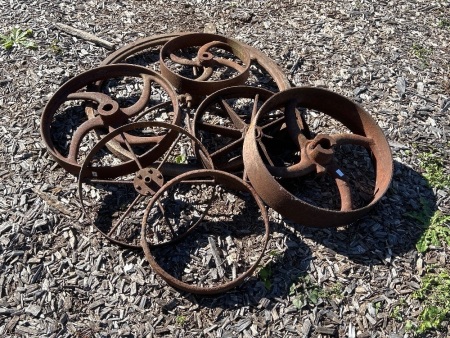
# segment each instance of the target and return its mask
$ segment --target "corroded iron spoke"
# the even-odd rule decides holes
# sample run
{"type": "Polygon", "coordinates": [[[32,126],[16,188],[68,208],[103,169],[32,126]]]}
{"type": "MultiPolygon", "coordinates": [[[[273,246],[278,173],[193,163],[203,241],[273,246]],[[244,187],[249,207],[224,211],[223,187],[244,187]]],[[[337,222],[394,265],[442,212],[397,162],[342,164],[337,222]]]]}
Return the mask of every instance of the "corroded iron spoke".
{"type": "Polygon", "coordinates": [[[144,110],[150,100],[152,87],[151,87],[153,80],[152,76],[144,74],[142,75],[143,83],[143,89],[138,101],[131,106],[122,108],[120,109],[128,116],[133,116],[140,113],[140,112],[144,110]]]}
{"type": "Polygon", "coordinates": [[[219,57],[216,57],[213,59],[217,64],[222,65],[234,69],[240,73],[243,73],[245,70],[246,69],[242,66],[231,60],[219,57]]]}
{"type": "Polygon", "coordinates": [[[252,121],[254,117],[255,117],[258,110],[258,104],[259,98],[259,94],[256,94],[254,99],[251,115],[251,119],[252,121]]]}
{"type": "Polygon", "coordinates": [[[110,180],[102,179],[86,178],[84,182],[84,183],[93,184],[107,184],[124,185],[128,185],[126,184],[132,185],[133,183],[133,181],[121,180],[110,180]]]}
{"type": "Polygon", "coordinates": [[[333,134],[335,135],[330,135],[336,142],[337,145],[341,145],[348,144],[363,146],[364,147],[369,148],[375,144],[373,139],[372,138],[356,134],[333,134]]]}
{"type": "Polygon", "coordinates": [[[242,135],[241,131],[233,128],[229,128],[224,126],[216,125],[205,122],[197,122],[197,126],[199,130],[203,130],[214,134],[221,135],[237,139],[241,137],[242,135]]]}
{"type": "Polygon", "coordinates": [[[228,116],[237,129],[242,129],[247,125],[244,121],[224,99],[219,99],[219,103],[224,111],[228,116]]]}
{"type": "Polygon", "coordinates": [[[146,115],[155,110],[171,105],[173,103],[170,101],[166,101],[168,102],[163,102],[149,108],[143,111],[135,117],[133,121],[138,121],[146,115]]]}
{"type": "MultiPolygon", "coordinates": [[[[203,69],[203,73],[197,78],[196,77],[196,81],[205,81],[209,79],[212,76],[213,72],[213,68],[211,67],[207,67],[203,69]]],[[[193,75],[196,76],[196,74],[193,75]]]]}
{"type": "Polygon", "coordinates": [[[353,207],[351,194],[350,187],[348,183],[348,176],[341,170],[337,164],[333,162],[333,163],[327,166],[326,170],[328,174],[334,178],[340,194],[341,204],[341,211],[348,211],[353,210],[353,207]]]}
{"type": "Polygon", "coordinates": [[[134,207],[144,196],[140,195],[137,195],[137,196],[130,205],[127,209],[121,216],[114,226],[111,228],[107,235],[111,237],[112,236],[114,232],[123,221],[125,218],[131,211],[134,207]]]}
{"type": "Polygon", "coordinates": [[[73,135],[72,138],[69,149],[69,153],[67,157],[68,159],[74,162],[78,162],[76,160],[83,137],[91,131],[91,130],[104,127],[103,122],[99,116],[96,117],[85,122],[79,126],[73,135]]]}
{"type": "Polygon", "coordinates": [[[242,136],[240,139],[236,140],[222,148],[218,150],[211,154],[211,156],[213,160],[219,158],[228,153],[229,153],[234,150],[242,148],[242,146],[244,138],[242,136]]]}
{"type": "Polygon", "coordinates": [[[179,64],[189,66],[199,66],[199,63],[196,61],[181,57],[178,56],[172,53],[170,53],[170,56],[169,56],[172,61],[179,64]]]}
{"type": "Polygon", "coordinates": [[[164,163],[165,163],[172,152],[174,148],[177,144],[181,136],[180,132],[172,143],[170,147],[166,153],[160,164],[158,165],[157,170],[159,170],[164,163]]]}
{"type": "Polygon", "coordinates": [[[277,128],[281,126],[285,123],[285,117],[283,116],[284,117],[280,117],[267,123],[260,127],[264,131],[272,128],[273,127],[277,128]]]}
{"type": "Polygon", "coordinates": [[[269,154],[264,144],[261,140],[257,140],[259,147],[270,166],[274,167],[274,163],[273,163],[269,154]]]}
{"type": "Polygon", "coordinates": [[[122,138],[127,147],[128,150],[132,156],[133,160],[135,161],[139,168],[139,169],[143,169],[143,167],[140,162],[137,155],[136,155],[128,141],[125,136],[125,133],[121,132],[120,135],[122,138]]]}

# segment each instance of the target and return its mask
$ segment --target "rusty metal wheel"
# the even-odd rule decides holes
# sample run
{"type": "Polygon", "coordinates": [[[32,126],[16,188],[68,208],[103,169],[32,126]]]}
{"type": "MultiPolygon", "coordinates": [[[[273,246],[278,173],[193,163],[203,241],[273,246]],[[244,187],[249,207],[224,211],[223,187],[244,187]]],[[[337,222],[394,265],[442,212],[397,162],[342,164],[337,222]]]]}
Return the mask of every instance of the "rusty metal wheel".
{"type": "Polygon", "coordinates": [[[241,284],[257,267],[264,253],[269,238],[269,220],[264,204],[250,185],[234,175],[219,170],[200,170],[180,175],[165,184],[151,199],[144,213],[141,231],[141,243],[146,257],[152,269],[170,285],[180,290],[197,294],[211,295],[224,292],[241,284]],[[160,226],[168,229],[166,233],[173,237],[173,229],[189,235],[181,241],[165,243],[157,248],[154,246],[155,230],[160,226]],[[201,216],[195,217],[195,213],[186,214],[194,200],[196,205],[203,205],[201,216]],[[161,205],[165,209],[166,216],[155,217],[161,205]],[[229,212],[230,207],[242,208],[239,213],[229,212]],[[253,246],[248,252],[244,249],[249,243],[253,246]],[[176,209],[167,217],[170,208],[176,209]],[[174,222],[169,230],[169,222],[174,222]],[[188,193],[185,198],[179,196],[188,193]],[[242,205],[241,198],[246,198],[242,205]],[[184,225],[179,222],[185,221],[184,225]]]}
{"type": "MultiPolygon", "coordinates": [[[[238,172],[243,170],[242,149],[245,135],[252,119],[261,105],[273,95],[273,92],[258,87],[242,86],[236,86],[219,90],[206,98],[199,106],[196,111],[192,124],[192,129],[193,133],[205,146],[209,152],[216,168],[222,170],[229,172],[238,172]]],[[[280,129],[284,123],[284,113],[277,116],[273,115],[265,119],[260,119],[257,127],[262,139],[270,137],[273,132],[280,129]]]]}
{"type": "Polygon", "coordinates": [[[198,33],[192,33],[169,40],[161,49],[160,54],[160,62],[161,74],[170,81],[179,92],[184,94],[187,93],[194,97],[202,96],[210,94],[220,89],[236,85],[243,85],[248,78],[251,59],[250,55],[245,46],[236,41],[216,34],[198,33]]]}
{"type": "Polygon", "coordinates": [[[197,139],[179,126],[161,122],[136,122],[119,127],[108,134],[97,143],[88,154],[80,170],[78,186],[80,202],[85,216],[103,235],[113,242],[123,246],[134,248],[139,248],[139,236],[142,217],[148,198],[155,194],[164,183],[166,177],[172,177],[197,168],[213,168],[212,161],[206,150],[197,139]],[[109,152],[107,148],[108,143],[114,139],[125,143],[133,160],[125,160],[118,158],[109,152]],[[156,148],[151,143],[141,144],[131,144],[128,140],[133,138],[137,134],[147,137],[158,137],[158,135],[173,135],[163,140],[165,146],[156,148]],[[103,172],[108,179],[99,178],[98,172],[103,172]],[[197,157],[192,144],[197,144],[197,157]]]}
{"type": "MultiPolygon", "coordinates": [[[[96,68],[83,73],[73,78],[60,87],[47,104],[41,118],[41,132],[42,138],[49,152],[62,167],[73,175],[78,175],[83,160],[80,156],[81,151],[86,152],[90,144],[83,144],[85,137],[92,131],[99,131],[108,132],[130,121],[142,119],[157,112],[164,111],[168,121],[177,125],[180,121],[180,116],[177,96],[169,82],[155,72],[141,66],[118,64],[96,68]],[[125,77],[142,80],[142,87],[136,97],[120,100],[121,93],[108,93],[109,88],[102,92],[97,88],[92,91],[90,86],[95,82],[125,77]],[[152,90],[156,85],[164,96],[157,102],[152,101],[152,90]],[[95,112],[90,119],[86,119],[84,112],[88,105],[95,112]],[[57,144],[60,140],[64,140],[65,144],[57,144]],[[60,127],[69,129],[59,130],[60,127]]],[[[150,137],[144,137],[135,136],[128,139],[131,144],[153,144],[156,149],[164,144],[164,137],[173,137],[173,133],[166,136],[150,137]]],[[[122,148],[127,148],[121,140],[117,140],[122,148]]],[[[103,169],[97,172],[99,177],[103,177],[103,169]]]]}
{"type": "MultiPolygon", "coordinates": [[[[157,48],[161,46],[175,38],[184,39],[188,36],[194,34],[200,34],[202,33],[184,32],[172,33],[147,37],[135,41],[122,47],[107,57],[100,65],[129,62],[130,63],[140,62],[143,60],[134,60],[135,57],[141,55],[145,56],[146,50],[151,50],[153,54],[153,49],[157,48]]],[[[289,81],[281,68],[271,59],[263,53],[255,48],[231,38],[225,38],[232,45],[238,45],[243,47],[250,56],[251,62],[251,73],[256,70],[258,79],[261,76],[267,83],[274,82],[274,86],[273,90],[277,90],[281,91],[291,87],[289,81]]],[[[255,86],[262,85],[255,77],[255,86]]],[[[207,89],[208,93],[212,93],[219,88],[213,89],[207,89]]],[[[209,34],[209,36],[216,36],[221,37],[218,39],[224,39],[224,37],[217,35],[209,34]]],[[[151,57],[144,57],[144,59],[154,59],[152,54],[151,57]]],[[[148,65],[158,70],[155,64],[148,65]]],[[[193,105],[200,103],[200,99],[198,102],[193,102],[193,105]]],[[[191,93],[191,94],[199,96],[199,93],[191,93]]],[[[211,84],[211,80],[204,83],[211,84]]],[[[233,84],[227,84],[229,86],[233,84]]]]}
{"type": "MultiPolygon", "coordinates": [[[[388,189],[392,177],[393,167],[392,155],[387,141],[381,129],[370,115],[360,106],[345,97],[324,89],[305,87],[294,88],[275,94],[263,105],[252,122],[244,142],[244,162],[251,184],[266,203],[282,215],[302,225],[320,227],[329,227],[349,224],[367,213],[382,197],[388,189]],[[304,179],[311,174],[320,176],[326,173],[335,181],[340,199],[340,207],[336,210],[314,205],[290,192],[281,183],[283,179],[304,179]],[[345,160],[338,160],[336,153],[338,148],[347,145],[363,147],[368,151],[370,157],[367,161],[372,163],[373,181],[365,203],[355,207],[352,198],[352,184],[356,183],[351,170],[345,170],[343,166],[345,160]],[[292,145],[292,155],[290,164],[276,158],[283,151],[278,148],[278,154],[260,148],[259,137],[257,126],[258,120],[277,111],[284,111],[288,135],[283,146],[284,150],[292,145]],[[312,133],[305,117],[300,112],[311,109],[312,114],[322,113],[346,127],[349,132],[312,133]]],[[[350,151],[346,156],[353,155],[350,151]]]]}

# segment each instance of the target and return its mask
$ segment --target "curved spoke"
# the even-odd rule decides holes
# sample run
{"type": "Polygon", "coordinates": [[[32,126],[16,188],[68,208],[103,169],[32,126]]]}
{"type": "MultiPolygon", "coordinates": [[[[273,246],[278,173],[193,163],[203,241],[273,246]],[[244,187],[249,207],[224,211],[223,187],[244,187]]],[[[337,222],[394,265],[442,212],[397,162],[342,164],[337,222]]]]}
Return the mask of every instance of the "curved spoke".
{"type": "MultiPolygon", "coordinates": [[[[198,81],[205,81],[209,79],[212,76],[213,72],[213,68],[211,67],[205,67],[204,69],[203,67],[203,72],[199,77],[194,80],[198,81]]],[[[195,77],[195,74],[194,75],[195,77]]]]}
{"type": "Polygon", "coordinates": [[[132,202],[125,212],[124,212],[116,223],[110,230],[107,235],[111,237],[113,234],[113,233],[128,215],[134,207],[144,196],[140,195],[138,195],[132,202]]]}
{"type": "Polygon", "coordinates": [[[326,167],[327,173],[334,178],[340,194],[341,204],[341,211],[349,211],[353,209],[352,199],[351,195],[350,186],[348,182],[348,177],[344,173],[338,166],[335,162],[326,167]]]}
{"type": "Polygon", "coordinates": [[[311,161],[305,159],[303,156],[299,162],[299,163],[286,167],[279,167],[273,166],[268,168],[271,174],[276,177],[283,178],[294,178],[304,176],[315,171],[316,167],[311,161]]]}
{"type": "Polygon", "coordinates": [[[146,115],[155,110],[171,105],[172,103],[171,101],[167,101],[155,105],[143,111],[135,117],[134,116],[133,122],[137,122],[138,121],[146,115]]]}
{"type": "Polygon", "coordinates": [[[76,92],[68,95],[67,98],[69,100],[88,100],[93,101],[99,103],[99,104],[109,102],[114,100],[108,95],[104,93],[98,92],[76,92]]]}
{"type": "Polygon", "coordinates": [[[233,128],[228,128],[224,126],[216,125],[204,122],[197,122],[197,126],[199,130],[203,130],[208,132],[233,138],[237,139],[241,137],[242,135],[241,131],[233,128]]]}
{"type": "Polygon", "coordinates": [[[169,58],[174,62],[182,65],[191,66],[200,66],[200,64],[196,61],[189,59],[180,57],[172,53],[171,52],[169,58]]]}
{"type": "Polygon", "coordinates": [[[221,106],[237,129],[242,129],[247,125],[244,121],[233,109],[225,100],[221,98],[219,101],[220,106],[221,106]]]}
{"type": "Polygon", "coordinates": [[[121,108],[122,111],[128,116],[133,116],[140,113],[143,109],[144,110],[150,99],[151,93],[151,91],[152,77],[148,75],[144,74],[142,74],[143,83],[143,87],[142,92],[137,102],[132,105],[133,106],[121,108]]]}
{"type": "Polygon", "coordinates": [[[79,126],[73,135],[71,141],[67,158],[75,163],[77,162],[76,159],[78,155],[80,145],[83,138],[88,132],[94,129],[104,127],[103,122],[99,116],[94,118],[86,121],[79,126]]]}
{"type": "Polygon", "coordinates": [[[329,135],[336,141],[336,145],[340,145],[349,144],[362,146],[368,148],[369,148],[375,144],[373,139],[368,137],[356,134],[350,134],[344,133],[346,134],[339,134],[329,135]]]}
{"type": "Polygon", "coordinates": [[[244,73],[245,72],[245,68],[242,66],[231,60],[219,57],[216,57],[213,59],[217,64],[222,65],[231,68],[235,70],[240,73],[244,73]]]}

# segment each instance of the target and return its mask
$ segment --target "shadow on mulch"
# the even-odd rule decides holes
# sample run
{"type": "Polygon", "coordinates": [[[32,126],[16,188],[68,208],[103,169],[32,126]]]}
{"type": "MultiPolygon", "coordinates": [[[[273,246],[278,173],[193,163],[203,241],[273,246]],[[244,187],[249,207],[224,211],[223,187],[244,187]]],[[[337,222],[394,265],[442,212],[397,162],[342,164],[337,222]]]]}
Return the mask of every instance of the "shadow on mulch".
{"type": "Polygon", "coordinates": [[[303,227],[299,229],[302,235],[315,241],[342,255],[346,256],[356,263],[367,265],[383,264],[393,258],[415,250],[415,245],[428,225],[433,213],[437,210],[436,199],[432,189],[424,177],[412,169],[398,162],[394,162],[394,174],[390,189],[373,211],[363,218],[344,228],[315,229],[303,227]]]}

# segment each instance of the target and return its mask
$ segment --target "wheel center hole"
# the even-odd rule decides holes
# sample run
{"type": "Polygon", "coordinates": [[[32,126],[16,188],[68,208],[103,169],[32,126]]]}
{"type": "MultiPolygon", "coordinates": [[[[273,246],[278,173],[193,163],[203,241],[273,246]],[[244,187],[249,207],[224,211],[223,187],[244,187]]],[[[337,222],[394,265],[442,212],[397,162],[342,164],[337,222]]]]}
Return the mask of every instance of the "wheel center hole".
{"type": "Polygon", "coordinates": [[[324,149],[331,149],[332,147],[331,141],[329,139],[323,138],[324,139],[320,139],[317,144],[321,146],[324,149]]]}
{"type": "Polygon", "coordinates": [[[108,103],[104,105],[103,108],[104,111],[111,111],[113,109],[113,105],[109,103],[108,103]]]}
{"type": "Polygon", "coordinates": [[[147,183],[151,182],[151,177],[147,176],[144,178],[145,183],[146,182],[147,183]]]}

